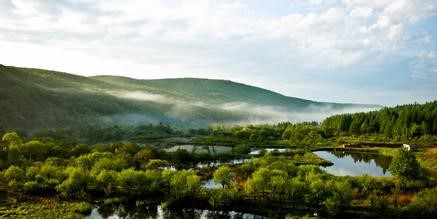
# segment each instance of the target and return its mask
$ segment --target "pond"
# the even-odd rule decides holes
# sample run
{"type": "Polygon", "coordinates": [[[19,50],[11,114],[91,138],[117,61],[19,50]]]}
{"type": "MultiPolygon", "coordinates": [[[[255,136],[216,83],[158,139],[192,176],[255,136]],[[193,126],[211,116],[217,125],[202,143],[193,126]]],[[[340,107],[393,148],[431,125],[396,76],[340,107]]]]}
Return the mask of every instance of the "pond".
{"type": "Polygon", "coordinates": [[[208,189],[218,189],[222,188],[222,185],[221,184],[216,182],[212,179],[208,179],[208,180],[203,181],[202,187],[208,189]]]}
{"type": "Polygon", "coordinates": [[[254,160],[252,159],[247,159],[241,158],[243,159],[234,159],[227,161],[214,161],[204,162],[200,162],[196,164],[196,168],[216,167],[218,167],[224,165],[237,165],[245,163],[254,160]]]}
{"type": "Polygon", "coordinates": [[[187,151],[188,152],[192,153],[196,153],[200,154],[203,153],[215,155],[217,154],[224,153],[232,151],[232,147],[226,146],[218,146],[220,145],[215,146],[195,145],[190,145],[186,144],[188,145],[177,145],[167,149],[165,149],[165,151],[170,152],[174,152],[179,149],[182,149],[187,151]]]}
{"type": "Polygon", "coordinates": [[[192,169],[197,170],[205,168],[216,168],[223,165],[238,165],[255,160],[253,158],[249,158],[245,159],[246,158],[242,158],[240,159],[235,159],[224,161],[217,161],[219,160],[211,161],[206,161],[194,163],[194,165],[173,165],[165,167],[158,167],[161,169],[166,170],[170,170],[174,171],[184,169],[192,169]]]}
{"type": "Polygon", "coordinates": [[[83,219],[121,219],[125,218],[134,219],[138,218],[155,219],[195,219],[223,218],[230,219],[269,219],[266,217],[249,213],[245,213],[233,211],[215,211],[200,209],[191,209],[187,208],[183,209],[165,209],[159,205],[157,206],[155,205],[139,207],[128,207],[120,205],[121,206],[103,206],[99,208],[94,208],[90,214],[83,219]]]}
{"type": "Polygon", "coordinates": [[[270,153],[274,152],[279,153],[283,153],[287,152],[288,149],[286,148],[265,148],[256,150],[250,152],[249,155],[260,155],[261,153],[261,152],[265,151],[265,153],[270,153]]]}
{"type": "Polygon", "coordinates": [[[323,167],[326,171],[334,175],[343,176],[347,175],[352,176],[360,176],[366,174],[370,176],[391,176],[391,174],[388,170],[391,162],[391,157],[383,156],[378,154],[370,153],[357,152],[343,151],[316,151],[315,154],[320,157],[333,163],[333,166],[323,167]]]}

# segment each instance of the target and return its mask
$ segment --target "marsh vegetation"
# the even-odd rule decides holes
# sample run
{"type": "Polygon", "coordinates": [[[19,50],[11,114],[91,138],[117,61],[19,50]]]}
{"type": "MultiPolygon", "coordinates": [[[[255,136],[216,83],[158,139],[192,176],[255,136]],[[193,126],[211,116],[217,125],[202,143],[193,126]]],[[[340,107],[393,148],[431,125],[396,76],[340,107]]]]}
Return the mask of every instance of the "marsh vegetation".
{"type": "MultiPolygon", "coordinates": [[[[214,126],[204,129],[177,130],[165,125],[152,125],[137,127],[89,127],[80,131],[68,130],[42,130],[28,134],[19,130],[9,130],[2,133],[0,160],[1,171],[0,176],[0,215],[19,218],[34,217],[44,214],[67,218],[96,218],[114,215],[121,217],[140,217],[145,215],[153,217],[204,217],[208,218],[257,216],[270,218],[285,217],[302,217],[316,214],[322,217],[387,218],[394,217],[414,218],[420,215],[424,218],[434,218],[436,211],[435,149],[435,137],[429,128],[421,129],[420,136],[415,125],[409,125],[408,132],[395,132],[386,135],[377,130],[371,132],[365,129],[357,135],[353,129],[337,127],[334,121],[345,123],[342,118],[355,118],[357,115],[329,117],[324,123],[281,123],[276,125],[214,126]],[[408,151],[401,147],[398,140],[404,140],[418,145],[418,152],[408,151]],[[328,168],[341,168],[347,166],[352,172],[337,173],[328,168]],[[356,148],[345,148],[340,145],[345,142],[352,142],[361,146],[356,148]],[[168,133],[154,137],[151,133],[168,133]],[[124,140],[127,134],[130,140],[124,140]],[[40,212],[34,209],[45,209],[40,212]]],[[[383,110],[360,115],[378,118],[387,111],[383,110]]],[[[424,116],[423,125],[428,123],[424,116]]],[[[355,120],[348,120],[351,126],[355,120]]]]}

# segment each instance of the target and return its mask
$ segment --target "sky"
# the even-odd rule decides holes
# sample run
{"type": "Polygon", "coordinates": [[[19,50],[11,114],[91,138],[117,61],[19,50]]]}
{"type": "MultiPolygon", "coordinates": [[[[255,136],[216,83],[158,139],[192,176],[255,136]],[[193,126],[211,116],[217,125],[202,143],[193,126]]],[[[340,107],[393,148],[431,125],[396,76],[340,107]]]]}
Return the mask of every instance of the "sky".
{"type": "Polygon", "coordinates": [[[224,79],[266,88],[285,95],[320,101],[379,104],[388,106],[417,102],[421,103],[437,99],[437,0],[185,0],[0,0],[0,63],[4,65],[50,69],[88,76],[95,75],[120,75],[142,79],[189,77],[224,79]]]}

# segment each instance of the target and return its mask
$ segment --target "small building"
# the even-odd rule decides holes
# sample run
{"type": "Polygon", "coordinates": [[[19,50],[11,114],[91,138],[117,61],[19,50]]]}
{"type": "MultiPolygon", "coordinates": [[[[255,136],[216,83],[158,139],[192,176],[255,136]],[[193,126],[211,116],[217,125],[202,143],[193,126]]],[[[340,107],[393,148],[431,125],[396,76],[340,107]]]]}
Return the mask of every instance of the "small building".
{"type": "Polygon", "coordinates": [[[403,148],[408,151],[416,151],[417,150],[417,146],[415,145],[403,144],[403,148]]]}

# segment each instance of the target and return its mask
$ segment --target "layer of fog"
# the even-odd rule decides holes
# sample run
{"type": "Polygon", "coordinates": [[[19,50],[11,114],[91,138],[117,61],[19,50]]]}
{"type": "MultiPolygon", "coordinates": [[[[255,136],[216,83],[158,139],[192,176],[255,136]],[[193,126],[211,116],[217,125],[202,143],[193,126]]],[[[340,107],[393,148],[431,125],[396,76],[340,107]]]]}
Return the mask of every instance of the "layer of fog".
{"type": "MultiPolygon", "coordinates": [[[[338,108],[328,104],[323,106],[310,105],[304,108],[286,108],[282,106],[264,105],[257,105],[245,102],[231,102],[215,105],[197,101],[192,101],[174,98],[142,91],[112,91],[107,93],[120,98],[129,99],[152,104],[160,105],[162,110],[159,116],[135,114],[124,114],[113,116],[112,121],[123,124],[136,123],[140,124],[141,122],[145,123],[172,122],[176,121],[197,123],[202,125],[215,123],[232,124],[270,124],[287,121],[294,123],[308,121],[315,121],[320,122],[331,115],[344,113],[365,112],[378,109],[375,107],[361,107],[359,106],[338,108]],[[226,119],[222,121],[218,121],[214,118],[214,113],[224,113],[229,114],[230,119],[226,119]],[[212,116],[209,118],[204,115],[212,116]]],[[[105,118],[110,120],[111,118],[105,118]]]]}
{"type": "Polygon", "coordinates": [[[275,123],[287,121],[295,123],[312,121],[321,122],[326,118],[333,115],[338,114],[348,113],[363,112],[368,112],[379,108],[373,107],[345,107],[340,109],[336,108],[331,105],[323,106],[319,106],[311,105],[302,109],[298,109],[286,108],[279,106],[263,106],[250,104],[242,102],[234,102],[221,105],[220,107],[227,110],[234,111],[247,112],[248,118],[245,120],[238,122],[238,124],[258,124],[275,123]]]}
{"type": "Polygon", "coordinates": [[[120,98],[136,100],[143,101],[148,101],[162,103],[170,103],[174,101],[170,99],[165,96],[157,94],[148,93],[140,91],[127,92],[121,91],[109,91],[107,93],[120,98]]]}

